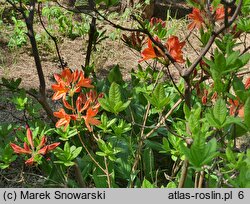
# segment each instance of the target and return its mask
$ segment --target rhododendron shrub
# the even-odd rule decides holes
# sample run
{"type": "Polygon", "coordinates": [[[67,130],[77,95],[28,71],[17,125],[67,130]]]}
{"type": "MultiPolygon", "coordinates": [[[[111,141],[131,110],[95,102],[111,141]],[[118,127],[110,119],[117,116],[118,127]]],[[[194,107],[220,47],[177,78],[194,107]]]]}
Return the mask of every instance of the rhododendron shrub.
{"type": "MultiPolygon", "coordinates": [[[[104,20],[113,26],[127,32],[122,35],[122,40],[137,56],[138,66],[131,69],[129,80],[124,80],[118,64],[111,68],[107,77],[96,78],[94,73],[88,73],[87,66],[82,70],[72,70],[66,67],[59,73],[54,74],[55,83],[51,87],[53,91],[52,100],[56,106],[53,110],[53,124],[46,124],[36,130],[41,124],[28,120],[25,114],[26,123],[33,127],[26,127],[26,134],[21,133],[23,129],[14,131],[14,135],[3,152],[9,160],[0,159],[3,168],[9,168],[18,155],[24,155],[26,164],[32,167],[40,167],[49,180],[58,180],[63,186],[72,187],[171,187],[249,187],[250,153],[248,142],[250,129],[250,82],[249,71],[250,49],[245,37],[250,30],[247,18],[250,12],[248,0],[238,0],[231,5],[221,1],[204,1],[188,0],[192,10],[187,16],[186,33],[181,33],[171,27],[171,21],[157,18],[143,21],[133,16],[138,24],[138,28],[127,28],[117,25],[99,14],[104,20]]],[[[14,100],[20,110],[25,110],[27,98],[24,92],[18,99],[14,100]]],[[[18,90],[18,81],[13,81],[14,87],[5,81],[7,87],[18,90]]]]}

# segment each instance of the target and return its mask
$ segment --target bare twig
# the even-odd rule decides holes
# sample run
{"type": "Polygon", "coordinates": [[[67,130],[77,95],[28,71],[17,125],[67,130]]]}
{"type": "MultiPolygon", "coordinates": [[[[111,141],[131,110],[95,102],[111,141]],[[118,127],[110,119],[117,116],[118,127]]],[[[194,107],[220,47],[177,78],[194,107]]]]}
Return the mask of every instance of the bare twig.
{"type": "Polygon", "coordinates": [[[203,180],[204,180],[205,172],[203,171],[201,171],[200,174],[198,186],[198,188],[202,188],[203,180]]]}
{"type": "Polygon", "coordinates": [[[92,20],[90,24],[89,35],[87,50],[87,52],[85,62],[85,67],[89,66],[90,62],[91,52],[92,52],[93,44],[94,37],[96,30],[96,18],[92,17],[92,20]]]}
{"type": "Polygon", "coordinates": [[[55,45],[57,54],[59,59],[60,64],[62,69],[64,69],[65,65],[61,57],[57,41],[57,38],[50,33],[46,28],[42,19],[41,13],[42,7],[42,2],[39,2],[38,7],[38,14],[40,22],[42,26],[45,31],[50,37],[53,41],[55,45]]]}
{"type": "Polygon", "coordinates": [[[186,178],[188,170],[189,163],[188,159],[185,159],[183,163],[181,175],[180,182],[179,180],[178,188],[183,188],[185,183],[186,178]]]}
{"type": "Polygon", "coordinates": [[[107,159],[108,158],[104,157],[104,161],[106,170],[106,174],[107,180],[108,188],[111,188],[111,184],[110,175],[108,169],[107,159]]]}

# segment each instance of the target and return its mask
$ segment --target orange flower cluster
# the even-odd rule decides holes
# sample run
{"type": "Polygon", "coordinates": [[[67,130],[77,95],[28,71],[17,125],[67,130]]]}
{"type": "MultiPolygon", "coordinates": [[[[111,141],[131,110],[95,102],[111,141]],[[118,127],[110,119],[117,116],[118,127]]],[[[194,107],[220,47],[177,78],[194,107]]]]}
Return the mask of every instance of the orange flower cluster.
{"type": "Polygon", "coordinates": [[[60,142],[55,143],[45,146],[44,146],[47,141],[47,140],[46,136],[43,136],[39,144],[35,147],[33,139],[32,132],[28,126],[26,128],[26,136],[28,141],[28,145],[25,141],[23,146],[23,148],[13,143],[10,143],[10,145],[16,154],[27,154],[31,155],[31,158],[27,159],[25,163],[27,165],[32,165],[35,161],[36,163],[35,159],[36,155],[44,155],[48,153],[50,151],[54,149],[58,146],[59,146],[60,142]]]}
{"type": "MultiPolygon", "coordinates": [[[[182,63],[186,61],[183,58],[183,54],[182,49],[185,44],[185,42],[180,42],[177,36],[171,36],[167,41],[165,45],[165,46],[170,54],[174,59],[177,62],[182,63]]],[[[138,61],[140,62],[145,61],[151,59],[157,58],[164,57],[164,52],[163,54],[159,47],[155,46],[149,38],[148,41],[148,47],[144,49],[141,53],[142,59],[138,61]]],[[[160,42],[160,38],[156,37],[154,38],[156,42],[160,42]]]]}
{"type": "Polygon", "coordinates": [[[79,71],[77,70],[73,72],[67,68],[62,71],[62,74],[55,74],[54,76],[57,83],[52,85],[52,88],[55,92],[51,100],[58,100],[62,98],[62,101],[65,108],[69,110],[72,114],[68,114],[62,107],[58,112],[54,112],[55,117],[60,118],[56,124],[57,128],[64,126],[64,132],[69,125],[71,120],[79,120],[84,119],[86,126],[90,132],[94,131],[90,125],[99,125],[100,121],[93,117],[97,115],[100,105],[97,99],[103,97],[103,94],[97,95],[96,91],[91,90],[85,94],[82,92],[83,88],[95,88],[91,85],[91,81],[89,78],[85,78],[83,71],[79,71]],[[67,100],[67,95],[71,99],[69,103],[67,100]],[[74,97],[75,93],[79,93],[77,97],[74,97]],[[74,102],[74,98],[76,98],[76,102],[74,102]]]}
{"type": "MultiPolygon", "coordinates": [[[[203,11],[202,11],[197,8],[193,8],[192,13],[188,15],[188,16],[191,21],[192,22],[188,25],[188,29],[191,30],[197,28],[199,29],[202,28],[202,27],[205,22],[206,17],[207,19],[207,14],[203,11]]],[[[225,11],[223,6],[222,5],[213,12],[213,8],[211,8],[211,13],[213,13],[214,19],[216,21],[223,20],[225,16],[225,11]]],[[[230,10],[229,11],[230,13],[230,10]]]]}

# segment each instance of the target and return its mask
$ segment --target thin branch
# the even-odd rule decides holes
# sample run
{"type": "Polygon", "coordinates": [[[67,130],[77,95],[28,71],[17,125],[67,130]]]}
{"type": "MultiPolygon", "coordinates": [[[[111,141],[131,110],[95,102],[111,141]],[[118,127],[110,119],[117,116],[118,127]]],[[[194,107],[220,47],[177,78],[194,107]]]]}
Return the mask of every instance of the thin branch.
{"type": "Polygon", "coordinates": [[[109,173],[108,168],[107,159],[108,158],[104,157],[104,161],[106,170],[106,174],[107,180],[108,188],[111,188],[111,182],[109,173]]]}
{"type": "Polygon", "coordinates": [[[97,162],[88,149],[82,139],[79,132],[78,133],[78,137],[82,145],[87,153],[91,159],[96,165],[97,166],[106,174],[106,170],[97,162]]]}
{"type": "Polygon", "coordinates": [[[202,188],[203,181],[204,179],[205,173],[206,172],[202,171],[200,173],[199,183],[198,184],[198,188],[202,188]]]}
{"type": "Polygon", "coordinates": [[[85,62],[85,67],[88,67],[90,63],[91,54],[93,46],[94,37],[96,30],[96,18],[92,17],[92,20],[90,24],[89,35],[88,33],[89,38],[88,41],[87,52],[85,62]]]}
{"type": "Polygon", "coordinates": [[[179,180],[178,188],[183,188],[184,186],[187,175],[189,163],[188,159],[185,159],[183,163],[181,175],[180,182],[179,180]]]}
{"type": "Polygon", "coordinates": [[[57,42],[57,38],[50,33],[46,28],[42,19],[41,13],[42,7],[42,2],[39,2],[38,7],[38,14],[40,22],[42,26],[45,31],[50,37],[53,41],[55,45],[57,54],[59,59],[60,64],[62,69],[64,69],[65,65],[61,57],[59,49],[57,42]]]}
{"type": "Polygon", "coordinates": [[[245,48],[241,54],[241,55],[245,54],[249,49],[250,51],[250,46],[249,46],[245,48]]]}
{"type": "Polygon", "coordinates": [[[235,75],[240,76],[245,75],[250,73],[250,71],[247,71],[245,72],[238,73],[235,75]]]}
{"type": "Polygon", "coordinates": [[[166,121],[167,119],[180,104],[183,100],[182,98],[178,100],[172,107],[168,112],[158,123],[150,132],[145,135],[144,136],[143,138],[144,140],[151,136],[153,133],[161,127],[161,125],[165,123],[165,119],[166,121]]]}
{"type": "Polygon", "coordinates": [[[98,10],[94,9],[94,13],[95,12],[102,18],[115,28],[117,28],[125,31],[136,32],[141,32],[146,34],[144,29],[137,29],[124,27],[114,23],[108,19],[108,18],[101,14],[98,10]]]}
{"type": "Polygon", "coordinates": [[[173,135],[185,141],[189,138],[187,138],[182,136],[171,130],[168,126],[168,125],[163,126],[166,128],[168,132],[169,132],[173,135]]]}
{"type": "Polygon", "coordinates": [[[73,9],[69,8],[65,6],[64,6],[56,0],[55,2],[56,2],[58,6],[66,10],[74,13],[83,14],[89,15],[89,16],[97,18],[95,17],[97,16],[92,15],[92,13],[84,11],[85,10],[81,10],[77,8],[73,9]]]}
{"type": "Polygon", "coordinates": [[[184,96],[182,92],[181,94],[181,92],[174,81],[173,77],[172,76],[168,66],[166,66],[168,74],[175,88],[183,99],[184,99],[184,96]]]}

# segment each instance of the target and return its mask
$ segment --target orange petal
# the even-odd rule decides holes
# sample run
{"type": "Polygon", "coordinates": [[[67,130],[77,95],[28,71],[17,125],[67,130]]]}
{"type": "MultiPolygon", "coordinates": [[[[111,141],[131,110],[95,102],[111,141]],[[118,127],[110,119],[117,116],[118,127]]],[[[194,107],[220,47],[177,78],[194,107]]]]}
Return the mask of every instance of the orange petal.
{"type": "Polygon", "coordinates": [[[27,127],[27,131],[26,135],[29,143],[30,144],[32,149],[34,149],[34,144],[33,139],[32,132],[29,127],[27,127]]]}
{"type": "Polygon", "coordinates": [[[34,161],[34,158],[32,156],[30,159],[26,160],[25,164],[28,165],[33,165],[34,161]]]}
{"type": "Polygon", "coordinates": [[[13,143],[10,143],[11,148],[13,149],[15,153],[20,154],[31,154],[32,153],[31,150],[27,150],[23,148],[22,148],[19,146],[13,143]]]}
{"type": "Polygon", "coordinates": [[[38,144],[37,149],[39,149],[44,146],[47,140],[46,136],[43,136],[41,140],[39,146],[38,144]]]}

